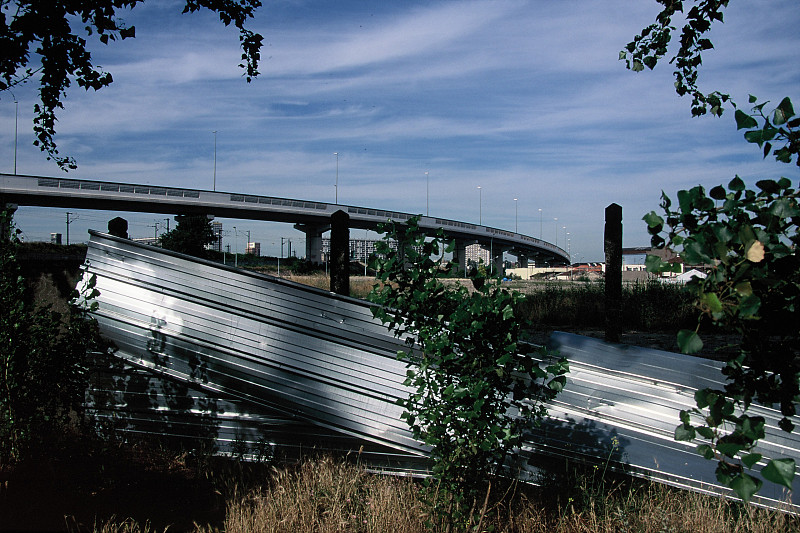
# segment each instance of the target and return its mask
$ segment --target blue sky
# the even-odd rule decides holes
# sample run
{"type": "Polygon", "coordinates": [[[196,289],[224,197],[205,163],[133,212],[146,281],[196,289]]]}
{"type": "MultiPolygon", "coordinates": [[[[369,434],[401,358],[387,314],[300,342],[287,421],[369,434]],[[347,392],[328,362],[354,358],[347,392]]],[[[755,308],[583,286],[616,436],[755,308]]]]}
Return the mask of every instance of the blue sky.
{"type": "MultiPolygon", "coordinates": [[[[259,77],[248,85],[241,74],[237,30],[223,27],[212,13],[181,14],[181,1],[151,1],[122,16],[136,30],[136,38],[107,45],[92,43],[94,61],[115,76],[113,85],[94,94],[71,87],[57,126],[59,149],[79,162],[70,177],[212,189],[216,129],[216,190],[333,202],[337,151],[339,155],[339,203],[421,213],[461,220],[489,225],[568,244],[574,260],[603,260],[603,209],[613,201],[623,206],[625,247],[650,243],[641,216],[657,207],[662,189],[672,196],[680,189],[726,183],[737,173],[748,183],[784,175],[798,183],[799,168],[762,158],[758,148],[743,141],[729,109],[722,118],[690,118],[689,101],[674,94],[672,70],[666,62],[651,72],[631,73],[618,58],[619,50],[656,17],[660,7],[654,0],[484,1],[455,2],[309,1],[266,2],[249,26],[265,37],[259,77]]],[[[710,33],[716,49],[705,53],[700,88],[728,92],[744,106],[750,93],[775,102],[788,95],[799,109],[800,13],[796,0],[732,2],[724,22],[710,33]]],[[[33,84],[14,91],[19,103],[17,167],[19,174],[62,175],[32,144],[33,84]]],[[[281,236],[292,238],[295,249],[303,249],[303,235],[286,225],[224,220],[226,229],[249,230],[265,254],[278,254],[281,236]]],[[[65,210],[19,208],[16,221],[28,240],[47,240],[51,231],[65,232],[65,210]]],[[[13,172],[14,96],[3,94],[0,101],[0,172],[13,172]]],[[[112,214],[82,210],[70,228],[71,241],[86,240],[86,228],[103,229],[112,214]]],[[[128,214],[131,236],[152,236],[160,215],[128,214]]],[[[245,239],[239,233],[238,249],[243,251],[245,239]]]]}

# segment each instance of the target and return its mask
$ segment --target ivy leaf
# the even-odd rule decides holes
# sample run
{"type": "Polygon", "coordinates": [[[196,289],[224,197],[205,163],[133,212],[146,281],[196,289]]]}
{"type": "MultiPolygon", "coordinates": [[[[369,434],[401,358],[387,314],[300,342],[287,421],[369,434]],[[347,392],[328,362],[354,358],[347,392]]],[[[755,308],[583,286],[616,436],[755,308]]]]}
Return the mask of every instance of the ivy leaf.
{"type": "Polygon", "coordinates": [[[776,459],[770,460],[766,466],[761,471],[764,478],[770,481],[784,486],[792,490],[792,482],[795,472],[795,460],[788,458],[786,459],[776,459]]]}

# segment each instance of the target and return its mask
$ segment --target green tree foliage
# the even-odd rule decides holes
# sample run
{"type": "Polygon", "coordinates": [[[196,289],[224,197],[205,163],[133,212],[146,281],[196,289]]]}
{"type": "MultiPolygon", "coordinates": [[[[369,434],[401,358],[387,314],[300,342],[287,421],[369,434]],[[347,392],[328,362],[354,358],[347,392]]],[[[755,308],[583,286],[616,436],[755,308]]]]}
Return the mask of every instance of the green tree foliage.
{"type": "MultiPolygon", "coordinates": [[[[674,250],[686,264],[707,264],[712,268],[706,279],[695,278],[686,286],[695,299],[700,316],[696,330],[681,330],[677,341],[683,352],[694,353],[702,347],[699,324],[704,320],[727,332],[736,332],[742,337],[738,353],[728,358],[724,373],[727,381],[724,390],[703,389],[696,393],[696,408],[681,413],[681,422],[674,435],[679,440],[707,439],[697,450],[707,459],[718,459],[717,479],[747,501],[761,488],[762,480],[746,472],[765,461],[753,449],[764,434],[764,418],[746,414],[752,402],[780,407],[783,417],[779,425],[786,431],[792,431],[800,394],[800,367],[798,363],[800,270],[797,256],[798,236],[798,194],[788,179],[757,181],[758,190],[749,190],[738,176],[725,187],[716,185],[707,195],[702,186],[678,192],[678,208],[673,210],[670,198],[662,192],[662,205],[667,221],[653,211],[645,216],[654,247],[674,250]]],[[[673,18],[682,14],[686,21],[680,32],[679,48],[670,61],[675,67],[675,86],[678,96],[691,95],[691,114],[722,116],[726,102],[733,107],[737,129],[745,129],[744,140],[759,146],[765,158],[772,152],[777,162],[800,164],[800,117],[796,117],[790,97],[783,98],[773,112],[765,113],[766,101],[759,103],[755,96],[749,95],[750,112],[740,109],[728,94],[717,91],[705,93],[699,89],[699,73],[703,53],[715,47],[707,36],[714,22],[723,22],[723,12],[730,0],[656,0],[664,6],[653,24],[643,29],[618,55],[633,72],[653,68],[666,56],[674,31],[673,18]]],[[[795,459],[772,459],[760,471],[764,479],[790,487],[795,471],[795,459]]],[[[649,272],[664,272],[673,267],[655,255],[646,258],[649,272]]]]}
{"type": "MultiPolygon", "coordinates": [[[[54,445],[69,423],[72,412],[81,414],[87,382],[87,351],[105,351],[94,321],[88,319],[87,314],[97,304],[90,301],[98,294],[93,282],[86,284],[80,293],[74,291],[69,311],[64,314],[52,311],[50,307],[37,307],[25,297],[26,287],[15,258],[19,244],[16,231],[12,228],[10,238],[0,239],[0,353],[0,464],[14,463],[47,451],[46,447],[54,445]]],[[[11,224],[11,214],[4,210],[0,215],[0,224],[11,224]]]]}
{"type": "Polygon", "coordinates": [[[163,248],[174,251],[198,257],[207,257],[206,245],[214,243],[216,239],[210,221],[206,215],[176,215],[177,226],[174,229],[161,235],[160,242],[163,248]]]}
{"type": "Polygon", "coordinates": [[[434,462],[429,494],[434,516],[457,526],[472,526],[492,475],[496,475],[528,427],[547,414],[543,402],[554,397],[564,386],[568,367],[565,359],[556,360],[543,349],[532,355],[518,340],[524,325],[514,312],[522,296],[504,289],[498,279],[488,279],[475,268],[471,274],[474,291],[460,285],[443,284],[439,277],[448,273],[434,257],[440,255],[442,234],[429,241],[418,227],[418,217],[404,225],[388,223],[381,229],[387,235],[376,247],[376,254],[370,261],[379,282],[373,289],[369,299],[382,305],[374,308],[374,314],[399,336],[407,339],[408,349],[397,356],[408,363],[406,384],[414,391],[400,403],[406,409],[403,415],[416,437],[430,447],[434,462]],[[392,250],[388,244],[393,240],[399,243],[397,250],[392,250]]]}
{"type": "Polygon", "coordinates": [[[643,29],[619,54],[620,60],[624,60],[628,69],[638,72],[647,68],[652,69],[668,54],[669,46],[677,29],[671,22],[680,15],[685,16],[685,25],[680,29],[679,48],[669,61],[674,67],[676,94],[692,96],[691,111],[693,116],[699,116],[709,113],[715,116],[722,116],[725,102],[735,108],[735,118],[739,129],[746,128],[745,139],[749,142],[758,144],[766,158],[773,149],[773,145],[779,143],[779,147],[773,151],[776,160],[789,163],[793,160],[800,166],[800,117],[792,118],[794,114],[789,97],[784,98],[772,114],[764,115],[763,108],[768,102],[757,103],[757,98],[751,95],[748,102],[754,106],[749,113],[739,109],[729,94],[718,91],[704,92],[699,89],[699,74],[703,53],[715,47],[708,36],[714,22],[723,23],[723,10],[729,5],[729,0],[656,0],[664,6],[656,18],[656,22],[643,29]]]}
{"type": "MultiPolygon", "coordinates": [[[[792,431],[800,397],[800,258],[796,249],[800,243],[800,194],[787,179],[758,181],[758,191],[748,190],[738,176],[725,187],[716,186],[707,193],[701,186],[678,192],[678,206],[673,209],[671,199],[663,194],[661,206],[667,220],[653,212],[645,216],[654,247],[675,250],[686,264],[708,264],[711,270],[705,280],[695,277],[685,286],[693,296],[700,315],[695,331],[683,330],[678,335],[678,344],[686,354],[701,349],[700,322],[707,322],[727,333],[736,332],[741,338],[740,350],[729,357],[723,371],[727,381],[724,390],[703,389],[696,393],[696,409],[681,413],[681,423],[676,430],[676,440],[692,440],[698,436],[710,442],[698,446],[698,452],[708,459],[718,459],[717,478],[747,501],[763,482],[746,472],[763,458],[752,450],[759,439],[764,437],[764,418],[746,414],[751,403],[780,407],[783,418],[778,425],[786,431],[792,431]]],[[[765,479],[791,487],[795,469],[794,458],[769,460],[760,472],[765,479]]],[[[660,273],[673,267],[656,256],[647,256],[648,270],[660,273]]]]}
{"type": "MultiPolygon", "coordinates": [[[[38,76],[39,101],[34,106],[34,120],[35,144],[64,170],[77,168],[74,159],[60,156],[55,141],[56,110],[62,108],[67,89],[73,81],[86,90],[98,90],[112,83],[112,75],[95,66],[87,46],[87,38],[94,37],[106,45],[111,41],[135,37],[135,28],[126,26],[118,17],[118,12],[134,8],[144,0],[83,0],[71,1],[27,0],[0,0],[0,91],[5,91],[38,76]]],[[[248,82],[258,75],[258,65],[263,37],[244,26],[261,4],[260,0],[186,0],[182,13],[196,12],[205,9],[218,13],[221,22],[226,26],[233,24],[239,31],[242,50],[242,65],[248,82]]]]}

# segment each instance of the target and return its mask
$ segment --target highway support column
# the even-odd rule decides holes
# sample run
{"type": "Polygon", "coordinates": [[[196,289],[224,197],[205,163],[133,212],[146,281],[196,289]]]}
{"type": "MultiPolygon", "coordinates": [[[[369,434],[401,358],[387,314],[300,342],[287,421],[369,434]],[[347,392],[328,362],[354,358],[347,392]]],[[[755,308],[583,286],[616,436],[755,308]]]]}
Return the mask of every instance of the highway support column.
{"type": "Polygon", "coordinates": [[[452,259],[453,263],[457,264],[457,270],[461,273],[465,273],[467,268],[466,248],[467,244],[463,239],[455,239],[454,242],[455,246],[454,247],[452,259]]]}
{"type": "Polygon", "coordinates": [[[322,235],[327,231],[331,229],[331,225],[296,224],[295,223],[294,228],[305,233],[306,240],[306,259],[314,265],[319,265],[323,263],[323,252],[322,235]]]}

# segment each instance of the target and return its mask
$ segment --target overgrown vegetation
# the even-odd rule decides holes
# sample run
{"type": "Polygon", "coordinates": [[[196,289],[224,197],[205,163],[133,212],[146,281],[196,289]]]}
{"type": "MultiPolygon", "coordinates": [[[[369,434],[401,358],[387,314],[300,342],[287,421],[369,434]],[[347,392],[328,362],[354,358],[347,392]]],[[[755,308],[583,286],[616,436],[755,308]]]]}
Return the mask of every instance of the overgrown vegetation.
{"type": "Polygon", "coordinates": [[[206,246],[215,242],[216,238],[209,218],[204,215],[176,215],[177,226],[173,229],[161,235],[159,239],[161,246],[165,249],[202,258],[208,258],[209,256],[206,246]]]}
{"type": "MultiPolygon", "coordinates": [[[[754,448],[765,435],[765,419],[746,413],[753,402],[768,406],[778,405],[784,417],[779,424],[784,431],[792,432],[800,398],[800,365],[797,361],[800,332],[800,264],[796,250],[800,240],[798,195],[787,178],[759,180],[752,190],[737,175],[726,187],[714,186],[707,195],[703,186],[677,192],[679,207],[673,211],[670,197],[662,193],[662,208],[667,221],[653,211],[644,217],[656,248],[668,248],[678,253],[685,263],[710,265],[710,275],[702,280],[695,278],[686,286],[694,297],[701,321],[705,320],[725,331],[737,333],[741,340],[740,348],[727,359],[724,390],[704,389],[696,392],[696,408],[680,413],[681,422],[674,435],[679,440],[706,439],[696,449],[704,458],[718,460],[717,481],[732,488],[742,499],[749,500],[760,488],[763,481],[747,472],[759,464],[763,478],[791,489],[795,471],[795,458],[764,458],[754,448]]],[[[695,0],[684,2],[657,0],[664,6],[655,23],[645,28],[619,54],[630,70],[653,69],[667,53],[674,29],[671,19],[690,5],[679,39],[680,47],[670,61],[675,65],[675,87],[678,95],[691,95],[693,117],[708,113],[721,117],[726,103],[733,107],[737,129],[745,129],[744,140],[759,146],[765,159],[771,152],[777,162],[800,164],[800,117],[796,116],[790,97],[784,97],[771,112],[764,112],[768,102],[749,94],[750,112],[740,109],[728,93],[700,91],[698,81],[703,52],[714,47],[707,35],[715,21],[721,22],[729,0],[695,0]]],[[[703,347],[697,328],[678,333],[678,342],[683,352],[694,353],[703,347]]],[[[672,267],[656,256],[648,257],[648,269],[653,272],[668,270],[672,267]]]]}
{"type": "MultiPolygon", "coordinates": [[[[520,287],[525,291],[525,297],[519,304],[519,314],[536,327],[569,327],[602,329],[605,325],[605,297],[603,282],[554,283],[534,284],[527,283],[531,288],[520,287]]],[[[622,294],[622,322],[630,331],[675,331],[675,327],[695,323],[695,316],[691,303],[691,296],[684,291],[682,285],[662,283],[656,280],[623,285],[622,294]]]]}
{"type": "MultiPolygon", "coordinates": [[[[778,405],[783,415],[779,427],[791,433],[800,400],[800,261],[796,249],[800,243],[798,193],[787,179],[758,181],[759,191],[748,190],[737,176],[725,187],[714,187],[707,196],[701,186],[678,193],[679,206],[673,210],[671,200],[664,194],[662,204],[666,220],[653,212],[646,216],[654,246],[673,249],[688,263],[712,265],[710,273],[706,279],[693,278],[686,286],[694,299],[699,316],[723,331],[736,333],[741,339],[740,348],[728,357],[724,371],[727,380],[724,390],[702,389],[695,396],[697,408],[681,412],[681,424],[676,430],[677,440],[692,440],[699,436],[709,442],[698,446],[698,452],[706,458],[718,460],[717,478],[747,501],[762,486],[762,480],[746,472],[761,462],[761,474],[765,479],[791,488],[795,470],[795,458],[764,458],[753,450],[765,433],[764,417],[748,415],[747,410],[753,402],[769,406],[778,405]]],[[[682,330],[678,335],[679,346],[686,353],[694,353],[703,346],[697,327],[693,330],[682,330]]],[[[651,255],[647,265],[653,271],[670,269],[670,265],[651,255]]]]}
{"type": "Polygon", "coordinates": [[[18,232],[14,227],[10,212],[4,209],[0,214],[0,227],[7,228],[8,234],[0,236],[0,347],[0,466],[13,465],[47,451],[58,443],[61,435],[73,425],[72,420],[80,421],[87,380],[87,351],[104,349],[95,323],[87,318],[88,310],[93,308],[91,300],[96,294],[93,283],[87,283],[80,293],[75,290],[71,296],[72,303],[65,313],[56,312],[49,306],[37,306],[26,294],[27,289],[17,261],[19,245],[18,232]]]}
{"type": "Polygon", "coordinates": [[[518,293],[506,290],[498,279],[487,278],[475,268],[471,273],[473,292],[462,285],[444,284],[440,281],[441,263],[431,257],[439,257],[441,234],[430,240],[418,227],[418,218],[413,218],[403,225],[389,222],[379,230],[386,235],[376,246],[376,254],[370,261],[380,282],[369,296],[371,300],[382,305],[373,308],[373,313],[407,343],[408,349],[397,354],[400,359],[407,362],[407,378],[404,383],[414,391],[399,403],[405,408],[403,416],[417,439],[429,446],[432,460],[432,477],[427,484],[426,497],[431,510],[430,522],[458,529],[481,529],[493,479],[502,474],[504,464],[520,443],[524,430],[546,415],[544,402],[553,398],[564,386],[568,369],[566,360],[553,357],[543,348],[533,358],[518,341],[525,323],[515,312],[521,297],[518,293]],[[400,243],[395,251],[389,244],[390,239],[400,243]]]}

